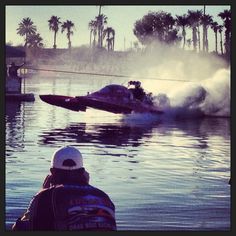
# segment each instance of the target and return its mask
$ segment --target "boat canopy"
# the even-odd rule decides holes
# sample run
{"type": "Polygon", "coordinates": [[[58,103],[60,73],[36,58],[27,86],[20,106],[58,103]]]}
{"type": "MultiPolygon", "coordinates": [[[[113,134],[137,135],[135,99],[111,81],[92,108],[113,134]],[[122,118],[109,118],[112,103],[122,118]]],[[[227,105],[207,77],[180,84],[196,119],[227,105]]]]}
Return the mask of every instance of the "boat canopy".
{"type": "Polygon", "coordinates": [[[106,86],[100,90],[90,95],[94,96],[108,97],[114,98],[114,97],[126,99],[130,100],[132,98],[132,94],[130,90],[124,86],[115,84],[111,84],[111,85],[106,86]]]}

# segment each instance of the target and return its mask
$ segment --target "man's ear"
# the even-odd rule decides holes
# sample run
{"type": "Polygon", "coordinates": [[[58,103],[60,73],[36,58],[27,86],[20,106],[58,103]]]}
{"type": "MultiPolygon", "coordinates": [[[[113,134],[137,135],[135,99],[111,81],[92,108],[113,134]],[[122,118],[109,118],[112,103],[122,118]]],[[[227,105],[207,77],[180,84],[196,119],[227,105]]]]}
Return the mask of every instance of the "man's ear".
{"type": "Polygon", "coordinates": [[[89,173],[85,170],[84,172],[84,176],[87,182],[88,185],[89,183],[90,177],[89,173]]]}
{"type": "Polygon", "coordinates": [[[50,168],[51,175],[52,174],[56,173],[54,172],[56,171],[52,168],[50,168]]]}

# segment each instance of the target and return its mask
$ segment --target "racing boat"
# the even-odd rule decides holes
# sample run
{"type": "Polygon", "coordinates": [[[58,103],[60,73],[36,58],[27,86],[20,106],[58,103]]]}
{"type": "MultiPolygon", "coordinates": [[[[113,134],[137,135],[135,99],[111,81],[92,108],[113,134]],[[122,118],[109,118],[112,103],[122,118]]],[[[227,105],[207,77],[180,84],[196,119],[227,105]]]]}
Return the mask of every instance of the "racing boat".
{"type": "Polygon", "coordinates": [[[124,86],[115,84],[111,84],[106,86],[98,91],[92,93],[84,96],[78,96],[74,97],[58,95],[40,95],[41,100],[52,105],[61,107],[75,111],[81,111],[85,112],[87,108],[92,108],[114,113],[126,114],[135,113],[149,113],[162,114],[163,112],[157,107],[153,104],[150,94],[145,94],[142,99],[137,99],[134,95],[134,89],[128,88],[124,86]]]}

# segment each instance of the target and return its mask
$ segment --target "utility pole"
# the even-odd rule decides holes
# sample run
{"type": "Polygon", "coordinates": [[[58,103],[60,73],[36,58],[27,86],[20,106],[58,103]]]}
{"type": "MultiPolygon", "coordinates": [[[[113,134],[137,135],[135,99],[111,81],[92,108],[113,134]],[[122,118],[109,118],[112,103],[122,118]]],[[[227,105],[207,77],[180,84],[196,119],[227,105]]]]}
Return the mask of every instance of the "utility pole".
{"type": "Polygon", "coordinates": [[[101,9],[102,5],[99,5],[99,9],[98,18],[99,22],[97,23],[99,24],[98,27],[98,46],[101,47],[101,42],[102,38],[101,31],[101,17],[100,19],[101,13],[101,9]]]}
{"type": "Polygon", "coordinates": [[[102,5],[99,5],[99,17],[101,14],[101,9],[102,5]]]}
{"type": "Polygon", "coordinates": [[[204,5],[203,14],[203,21],[204,19],[203,24],[203,51],[206,51],[206,28],[204,20],[205,22],[205,15],[206,5],[204,5]]]}

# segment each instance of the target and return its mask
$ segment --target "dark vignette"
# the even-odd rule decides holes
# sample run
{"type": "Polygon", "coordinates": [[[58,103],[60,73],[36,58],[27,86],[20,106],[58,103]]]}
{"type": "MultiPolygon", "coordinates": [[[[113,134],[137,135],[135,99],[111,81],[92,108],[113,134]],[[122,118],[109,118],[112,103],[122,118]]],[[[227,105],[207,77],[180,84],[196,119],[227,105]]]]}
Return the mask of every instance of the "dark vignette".
{"type": "MultiPolygon", "coordinates": [[[[32,1],[26,0],[0,0],[0,21],[2,32],[2,36],[0,42],[0,79],[0,118],[1,116],[0,124],[1,136],[0,143],[1,179],[0,183],[1,195],[0,193],[1,199],[0,203],[1,209],[0,214],[0,232],[6,234],[13,234],[15,232],[5,231],[5,179],[6,175],[5,170],[5,94],[5,43],[5,6],[10,5],[205,5],[231,5],[232,19],[236,18],[235,11],[232,0],[195,0],[191,1],[187,0],[158,0],[160,1],[152,0],[136,0],[135,2],[131,0],[69,0],[65,1],[61,0],[36,0],[32,1]]],[[[234,84],[235,70],[233,66],[234,65],[236,53],[235,44],[233,44],[236,33],[235,20],[233,20],[232,23],[231,57],[231,131],[231,178],[234,179],[234,165],[235,161],[233,160],[234,152],[234,134],[235,128],[234,121],[235,111],[233,104],[234,96],[234,84]]],[[[227,232],[161,232],[160,233],[170,234],[174,233],[187,234],[189,235],[201,233],[206,235],[213,234],[211,235],[232,234],[235,230],[235,199],[235,190],[232,183],[231,188],[231,231],[227,232]]],[[[144,235],[142,234],[155,235],[160,231],[149,231],[119,231],[114,233],[108,232],[100,233],[96,232],[95,234],[106,235],[144,235]]],[[[23,235],[27,234],[39,235],[42,233],[53,235],[57,235],[78,234],[78,232],[17,232],[17,234],[23,235]]],[[[91,232],[80,232],[79,235],[95,235],[91,232]]]]}

